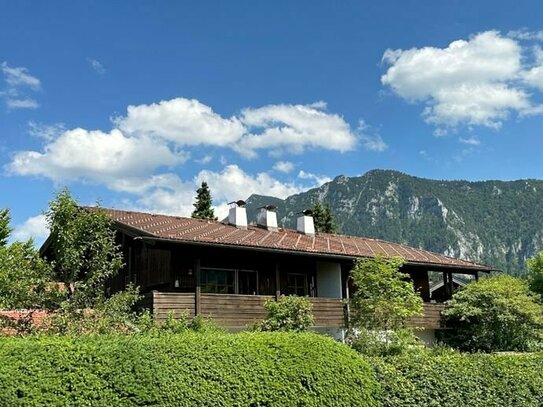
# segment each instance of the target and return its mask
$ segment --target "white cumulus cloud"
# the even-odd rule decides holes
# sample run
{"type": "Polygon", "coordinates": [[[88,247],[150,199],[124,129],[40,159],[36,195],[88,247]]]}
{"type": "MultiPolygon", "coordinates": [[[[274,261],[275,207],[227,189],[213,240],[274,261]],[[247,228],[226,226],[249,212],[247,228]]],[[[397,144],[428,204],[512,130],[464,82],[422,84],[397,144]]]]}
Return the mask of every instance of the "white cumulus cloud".
{"type": "Polygon", "coordinates": [[[238,143],[238,151],[249,156],[254,156],[256,150],[265,149],[278,152],[301,153],[308,147],[320,148],[342,152],[353,150],[356,146],[357,138],[346,121],[340,115],[328,113],[324,110],[326,106],[322,101],[311,105],[270,105],[258,108],[247,108],[242,111],[241,120],[251,131],[238,143]]]}
{"type": "Polygon", "coordinates": [[[522,69],[522,47],[512,38],[505,37],[496,31],[488,31],[476,35],[467,40],[458,40],[451,43],[445,48],[426,47],[403,50],[386,50],[382,60],[389,66],[386,73],[380,78],[383,84],[390,87],[396,94],[410,102],[424,102],[426,106],[423,112],[426,121],[437,125],[456,126],[460,124],[479,125],[497,128],[513,112],[524,113],[533,110],[528,93],[518,83],[522,69]]]}
{"type": "Polygon", "coordinates": [[[15,240],[25,241],[31,238],[38,242],[42,241],[49,235],[49,231],[45,215],[40,214],[29,218],[26,221],[19,225],[15,226],[14,230],[12,235],[15,240]]]}
{"type": "Polygon", "coordinates": [[[100,131],[90,131],[79,128],[66,131],[45,145],[43,151],[24,151],[13,154],[12,160],[6,167],[9,173],[29,176],[41,176],[49,178],[55,181],[62,181],[79,179],[105,183],[105,184],[116,183],[119,179],[135,177],[143,174],[147,175],[158,167],[175,165],[184,162],[187,156],[181,152],[175,153],[165,145],[161,145],[146,137],[127,137],[120,131],[115,129],[108,133],[100,131]]]}
{"type": "Polygon", "coordinates": [[[238,141],[245,131],[244,127],[237,118],[223,118],[208,106],[194,99],[177,98],[147,105],[128,106],[127,116],[115,118],[116,125],[124,132],[128,134],[145,135],[160,138],[183,146],[188,145],[205,145],[228,146],[238,141]]]}
{"type": "Polygon", "coordinates": [[[290,182],[283,183],[264,172],[259,173],[255,175],[251,175],[242,170],[238,165],[228,165],[220,172],[215,172],[207,170],[201,171],[195,179],[198,186],[203,180],[207,182],[213,192],[213,196],[219,201],[230,201],[247,198],[251,194],[257,194],[268,195],[283,198],[299,192],[305,188],[290,182]]]}
{"type": "Polygon", "coordinates": [[[163,174],[162,176],[139,180],[122,187],[126,191],[132,186],[131,192],[137,195],[136,202],[132,205],[133,209],[141,209],[152,212],[189,216],[194,209],[193,205],[196,189],[200,186],[202,181],[206,181],[210,188],[216,215],[221,219],[228,213],[227,203],[235,200],[248,198],[252,194],[269,195],[282,198],[295,194],[315,186],[319,185],[313,177],[305,178],[311,180],[311,186],[304,186],[291,182],[282,182],[264,172],[253,175],[246,172],[237,165],[228,165],[220,171],[202,170],[191,181],[182,181],[180,177],[174,174],[163,174]],[[136,188],[139,184],[142,188],[136,188]]]}

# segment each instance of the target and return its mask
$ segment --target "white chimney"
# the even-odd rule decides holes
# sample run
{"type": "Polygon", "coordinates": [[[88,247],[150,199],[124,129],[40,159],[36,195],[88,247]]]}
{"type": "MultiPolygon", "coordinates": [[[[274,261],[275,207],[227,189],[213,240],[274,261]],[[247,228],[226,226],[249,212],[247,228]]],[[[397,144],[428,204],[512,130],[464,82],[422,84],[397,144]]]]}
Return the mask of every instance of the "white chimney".
{"type": "Polygon", "coordinates": [[[247,216],[246,212],[245,203],[242,199],[237,201],[231,202],[228,204],[232,205],[229,210],[228,221],[229,224],[241,229],[247,229],[247,216]]]}
{"type": "Polygon", "coordinates": [[[276,207],[272,205],[268,205],[258,208],[257,217],[257,225],[271,231],[275,231],[278,229],[277,222],[276,207]]]}
{"type": "Polygon", "coordinates": [[[315,236],[314,222],[311,210],[305,210],[300,212],[297,220],[297,231],[300,233],[311,236],[315,236]]]}

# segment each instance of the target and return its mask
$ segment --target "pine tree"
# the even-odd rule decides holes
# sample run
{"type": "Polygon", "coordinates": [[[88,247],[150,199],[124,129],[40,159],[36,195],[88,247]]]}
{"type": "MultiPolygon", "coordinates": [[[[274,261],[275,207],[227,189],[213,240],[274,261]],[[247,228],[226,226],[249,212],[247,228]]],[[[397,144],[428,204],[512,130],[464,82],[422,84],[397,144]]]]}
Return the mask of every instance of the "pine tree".
{"type": "Polygon", "coordinates": [[[328,233],[336,233],[337,231],[337,226],[334,219],[331,207],[328,203],[326,203],[323,208],[324,215],[323,218],[323,232],[328,233]]]}
{"type": "Polygon", "coordinates": [[[333,216],[331,208],[329,204],[321,205],[321,203],[317,201],[314,205],[312,209],[313,216],[314,220],[315,229],[317,232],[328,233],[336,233],[337,229],[333,216]]]}
{"type": "Polygon", "coordinates": [[[7,245],[7,242],[11,232],[11,230],[9,226],[10,222],[10,217],[9,210],[7,209],[3,209],[1,210],[0,211],[0,246],[4,246],[7,245]]]}
{"type": "Polygon", "coordinates": [[[210,191],[207,182],[203,181],[200,188],[197,189],[196,201],[193,205],[195,209],[192,214],[192,218],[201,219],[206,219],[217,220],[214,214],[214,211],[212,207],[212,199],[210,191]]]}

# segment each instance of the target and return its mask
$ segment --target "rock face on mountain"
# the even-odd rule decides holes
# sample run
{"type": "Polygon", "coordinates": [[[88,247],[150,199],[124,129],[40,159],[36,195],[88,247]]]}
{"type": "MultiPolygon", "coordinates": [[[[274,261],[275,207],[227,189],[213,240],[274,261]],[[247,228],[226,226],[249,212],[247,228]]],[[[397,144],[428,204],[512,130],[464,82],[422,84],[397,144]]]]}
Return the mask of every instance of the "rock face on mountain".
{"type": "Polygon", "coordinates": [[[278,222],[286,227],[295,227],[297,212],[310,207],[318,200],[329,203],[333,210],[336,221],[342,233],[354,235],[379,238],[441,253],[452,256],[484,263],[513,274],[524,273],[526,259],[543,248],[543,181],[533,180],[470,182],[466,181],[444,181],[424,179],[389,170],[372,170],[359,177],[340,176],[318,188],[283,199],[252,194],[247,200],[248,219],[256,219],[256,209],[269,203],[277,206],[278,222]]]}

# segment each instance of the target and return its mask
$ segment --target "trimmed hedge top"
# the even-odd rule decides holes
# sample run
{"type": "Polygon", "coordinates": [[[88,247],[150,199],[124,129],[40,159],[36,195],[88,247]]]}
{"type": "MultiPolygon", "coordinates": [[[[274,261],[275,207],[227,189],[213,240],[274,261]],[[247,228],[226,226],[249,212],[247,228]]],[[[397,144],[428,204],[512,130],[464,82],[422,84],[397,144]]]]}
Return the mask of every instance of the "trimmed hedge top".
{"type": "Polygon", "coordinates": [[[379,387],[369,366],[357,353],[331,339],[314,334],[252,333],[205,335],[189,332],[179,335],[139,336],[54,337],[0,338],[0,405],[13,406],[74,405],[111,406],[347,406],[376,406],[379,387]]]}
{"type": "Polygon", "coordinates": [[[401,357],[375,358],[371,360],[382,388],[382,405],[386,407],[410,407],[414,406],[441,407],[538,407],[543,406],[543,354],[466,354],[453,353],[438,356],[430,354],[410,355],[401,357]]]}

